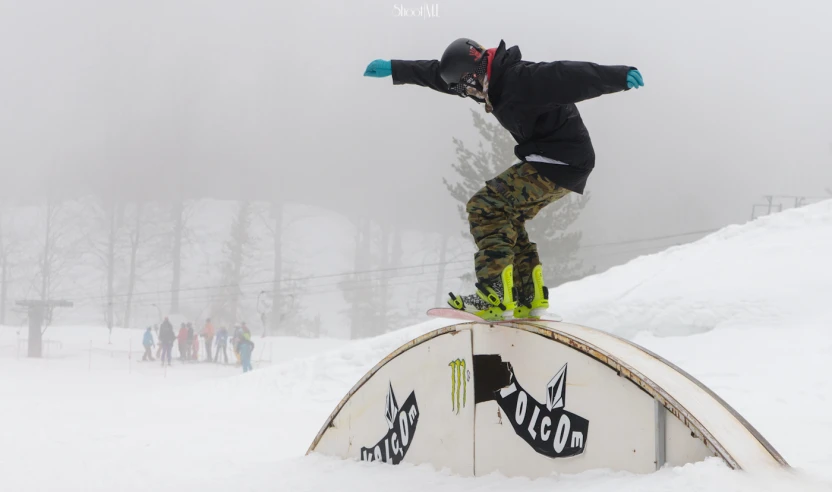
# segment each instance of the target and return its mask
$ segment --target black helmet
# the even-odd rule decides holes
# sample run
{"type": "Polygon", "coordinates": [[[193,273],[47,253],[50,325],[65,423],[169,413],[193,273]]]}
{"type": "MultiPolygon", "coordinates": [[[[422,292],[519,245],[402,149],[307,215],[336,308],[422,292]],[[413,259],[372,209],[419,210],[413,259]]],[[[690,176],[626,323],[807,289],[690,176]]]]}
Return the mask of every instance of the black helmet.
{"type": "Polygon", "coordinates": [[[444,82],[450,85],[458,83],[463,75],[475,72],[479,61],[486,50],[482,45],[468,38],[461,38],[452,42],[445,50],[440,61],[439,73],[444,82]]]}

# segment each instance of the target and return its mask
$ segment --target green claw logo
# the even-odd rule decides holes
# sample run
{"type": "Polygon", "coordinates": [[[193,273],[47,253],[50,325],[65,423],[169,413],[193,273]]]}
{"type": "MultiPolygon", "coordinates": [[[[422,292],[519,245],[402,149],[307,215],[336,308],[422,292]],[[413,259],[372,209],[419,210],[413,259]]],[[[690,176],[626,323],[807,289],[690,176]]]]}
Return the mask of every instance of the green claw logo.
{"type": "Polygon", "coordinates": [[[459,415],[459,410],[467,404],[467,378],[466,361],[463,359],[455,359],[448,364],[451,369],[451,389],[452,411],[459,415]]]}

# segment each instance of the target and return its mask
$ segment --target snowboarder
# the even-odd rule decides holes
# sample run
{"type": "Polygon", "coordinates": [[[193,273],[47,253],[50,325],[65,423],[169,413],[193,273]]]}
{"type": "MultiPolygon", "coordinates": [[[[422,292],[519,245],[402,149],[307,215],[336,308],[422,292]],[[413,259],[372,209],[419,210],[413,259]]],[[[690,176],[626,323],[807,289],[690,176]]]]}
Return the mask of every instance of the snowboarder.
{"type": "Polygon", "coordinates": [[[443,93],[471,98],[483,105],[516,140],[515,154],[520,161],[486,183],[469,201],[466,208],[471,232],[478,249],[475,255],[476,291],[470,295],[451,295],[448,304],[453,308],[470,312],[487,319],[539,317],[550,306],[536,245],[529,238],[524,225],[545,207],[572,192],[582,194],[595,162],[595,155],[589,135],[575,104],[588,99],[644,86],[642,76],[634,66],[604,66],[586,62],[561,61],[536,63],[522,60],[518,46],[507,48],[503,40],[497,48],[487,49],[471,39],[462,38],[450,43],[440,60],[373,60],[363,74],[370,77],[392,77],[393,85],[412,84],[427,87],[443,93]]]}
{"type": "Polygon", "coordinates": [[[238,349],[242,365],[243,373],[248,372],[252,370],[251,362],[251,358],[254,348],[254,343],[252,342],[250,333],[244,333],[238,345],[238,349]]]}
{"type": "Polygon", "coordinates": [[[155,360],[151,351],[152,347],[155,347],[154,339],[153,338],[152,327],[148,326],[143,336],[143,340],[142,342],[145,350],[141,361],[153,361],[155,360]]]}

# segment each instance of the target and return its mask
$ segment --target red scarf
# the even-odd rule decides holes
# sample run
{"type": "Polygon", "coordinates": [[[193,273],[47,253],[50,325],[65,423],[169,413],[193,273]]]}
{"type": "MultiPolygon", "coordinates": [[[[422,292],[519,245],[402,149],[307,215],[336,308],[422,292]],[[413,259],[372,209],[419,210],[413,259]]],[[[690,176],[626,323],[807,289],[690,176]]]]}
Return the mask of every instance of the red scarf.
{"type": "Polygon", "coordinates": [[[487,69],[487,70],[486,74],[489,79],[491,78],[492,62],[493,63],[495,55],[497,48],[492,48],[485,51],[488,56],[487,69]]]}

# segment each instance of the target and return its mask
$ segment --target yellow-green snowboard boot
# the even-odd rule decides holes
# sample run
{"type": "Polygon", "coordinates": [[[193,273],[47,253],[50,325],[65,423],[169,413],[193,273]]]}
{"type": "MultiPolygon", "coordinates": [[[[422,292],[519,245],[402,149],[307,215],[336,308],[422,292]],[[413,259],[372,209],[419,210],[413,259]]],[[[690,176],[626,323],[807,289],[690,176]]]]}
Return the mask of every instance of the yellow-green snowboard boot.
{"type": "Polygon", "coordinates": [[[460,296],[449,293],[450,298],[447,303],[453,308],[471,313],[485,320],[493,321],[495,320],[512,319],[516,305],[513,278],[513,266],[509,265],[502,272],[498,279],[488,283],[476,282],[476,292],[470,295],[460,296]]]}
{"type": "Polygon", "coordinates": [[[517,305],[514,310],[514,319],[539,319],[549,309],[548,289],[544,284],[542,266],[537,264],[532,271],[532,280],[534,289],[532,299],[518,299],[517,305]]]}

